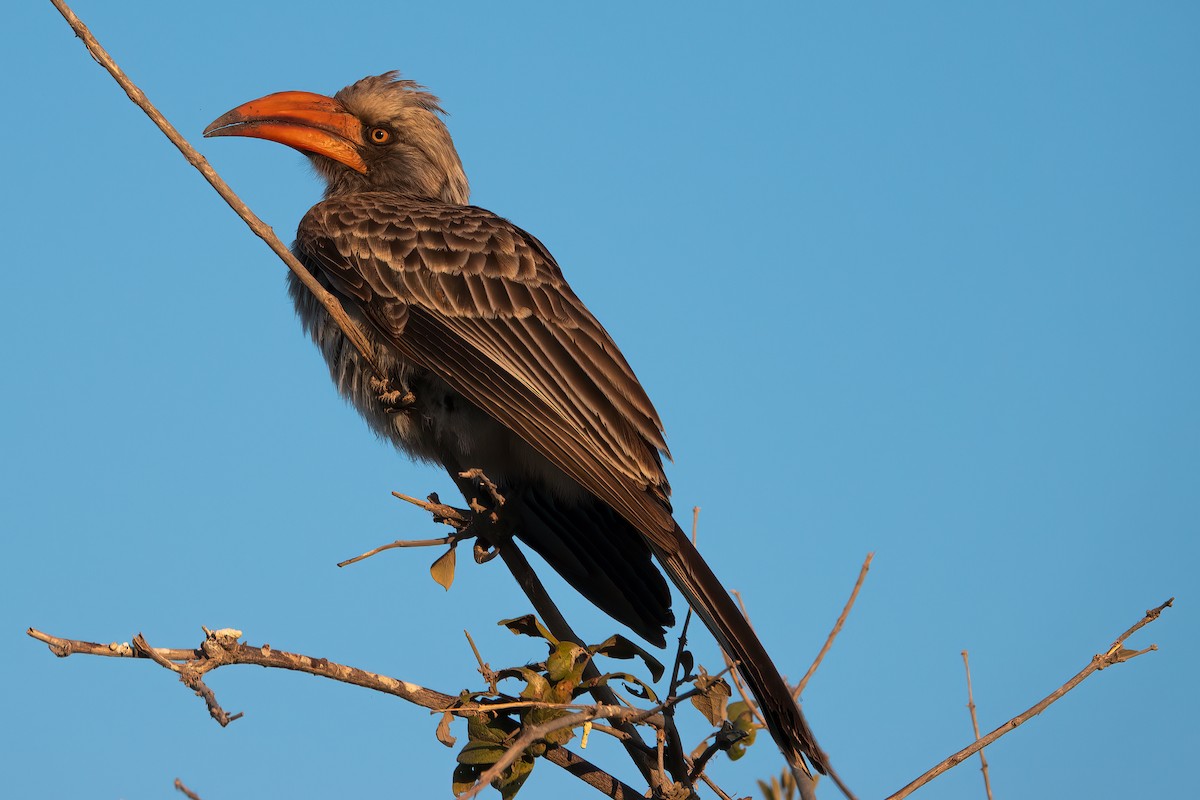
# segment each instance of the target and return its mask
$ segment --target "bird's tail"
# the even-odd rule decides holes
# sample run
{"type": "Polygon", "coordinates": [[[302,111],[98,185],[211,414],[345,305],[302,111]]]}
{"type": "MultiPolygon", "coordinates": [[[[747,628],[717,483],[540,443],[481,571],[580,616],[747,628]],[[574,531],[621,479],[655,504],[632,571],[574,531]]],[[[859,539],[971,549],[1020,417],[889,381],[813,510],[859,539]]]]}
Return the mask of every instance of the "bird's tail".
{"type": "Polygon", "coordinates": [[[804,761],[805,757],[820,774],[827,774],[827,762],[788,686],[739,608],[685,534],[675,526],[675,545],[669,553],[653,546],[655,555],[669,577],[730,658],[736,661],[739,672],[755,698],[773,739],[792,768],[810,774],[804,761]]]}

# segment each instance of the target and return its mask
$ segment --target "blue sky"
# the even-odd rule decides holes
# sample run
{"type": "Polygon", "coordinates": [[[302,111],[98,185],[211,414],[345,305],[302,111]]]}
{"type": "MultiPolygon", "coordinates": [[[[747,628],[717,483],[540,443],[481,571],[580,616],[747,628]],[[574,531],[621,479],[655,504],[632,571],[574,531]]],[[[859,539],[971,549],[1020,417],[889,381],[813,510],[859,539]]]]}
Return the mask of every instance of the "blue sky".
{"type": "MultiPolygon", "coordinates": [[[[541,237],[637,370],[667,425],[678,517],[701,505],[700,548],[747,601],[755,625],[787,675],[800,677],[825,638],[868,550],[877,556],[853,616],[805,695],[807,715],[843,775],[863,798],[885,796],[970,740],[960,650],[970,650],[981,725],[989,730],[1059,686],[1148,608],[1175,594],[1178,605],[1132,643],[1162,650],[1103,673],[988,751],[997,797],[1191,794],[1200,632],[1194,607],[1200,521],[1200,112],[1195,101],[1200,13],[1189,3],[946,3],[652,7],[482,4],[107,3],[78,1],[76,10],[144,90],[285,240],[320,190],[300,155],[264,141],[199,139],[204,125],[238,103],[280,89],[331,92],[362,76],[398,68],[442,97],[478,203],[541,237]]],[[[2,136],[8,336],[0,395],[0,524],[5,543],[0,600],[6,793],[22,797],[166,798],[177,775],[210,800],[273,796],[448,796],[453,754],[432,737],[436,719],[402,703],[305,676],[227,669],[210,678],[221,702],[246,717],[222,730],[171,676],[147,664],[52,656],[22,633],[28,625],[83,639],[191,646],[204,626],[242,628],[250,641],[338,660],[451,692],[480,685],[461,630],[468,628],[494,667],[541,655],[493,624],[528,609],[499,566],[463,565],[449,594],[428,579],[432,551],[391,553],[343,571],[335,562],[392,538],[437,536],[427,518],[389,498],[390,490],[454,496],[446,478],[387,449],[338,399],[285,299],[282,267],[91,60],[47,2],[8,9],[0,59],[8,75],[2,136]]],[[[713,768],[726,790],[744,795],[779,766],[772,748],[759,745],[740,763],[713,768]]],[[[964,765],[923,790],[921,798],[983,797],[976,765],[964,765]]],[[[562,607],[597,642],[616,628],[558,583],[562,607]]],[[[522,797],[585,796],[574,782],[541,765],[522,797]]],[[[633,778],[607,741],[587,753],[633,778]]],[[[711,641],[694,636],[700,661],[715,663],[711,641]]]]}

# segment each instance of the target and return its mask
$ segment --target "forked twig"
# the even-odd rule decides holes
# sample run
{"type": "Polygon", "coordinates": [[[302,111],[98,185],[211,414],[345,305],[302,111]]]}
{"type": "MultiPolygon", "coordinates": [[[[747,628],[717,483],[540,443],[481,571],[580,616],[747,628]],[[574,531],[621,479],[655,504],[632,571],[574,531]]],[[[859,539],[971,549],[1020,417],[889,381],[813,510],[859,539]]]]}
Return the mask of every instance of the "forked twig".
{"type": "Polygon", "coordinates": [[[1159,617],[1164,609],[1172,606],[1174,598],[1170,598],[1158,607],[1148,610],[1143,618],[1119,636],[1109,649],[1103,654],[1095,655],[1087,666],[1064,684],[1041,701],[1026,711],[1006,722],[990,733],[942,761],[891,796],[886,800],[900,800],[930,781],[1039,714],[1095,672],[1157,649],[1153,644],[1142,650],[1134,651],[1125,649],[1122,644],[1131,635],[1159,617]]]}

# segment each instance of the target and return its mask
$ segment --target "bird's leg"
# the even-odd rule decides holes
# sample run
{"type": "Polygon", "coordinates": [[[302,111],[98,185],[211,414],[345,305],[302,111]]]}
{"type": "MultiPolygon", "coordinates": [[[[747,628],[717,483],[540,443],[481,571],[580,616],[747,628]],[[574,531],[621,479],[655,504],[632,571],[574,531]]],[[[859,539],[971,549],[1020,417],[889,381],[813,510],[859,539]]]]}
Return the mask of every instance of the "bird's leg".
{"type": "Polygon", "coordinates": [[[400,390],[392,388],[390,380],[371,377],[369,381],[370,388],[375,392],[385,411],[390,414],[407,412],[415,402],[415,396],[408,387],[402,385],[400,390]]]}

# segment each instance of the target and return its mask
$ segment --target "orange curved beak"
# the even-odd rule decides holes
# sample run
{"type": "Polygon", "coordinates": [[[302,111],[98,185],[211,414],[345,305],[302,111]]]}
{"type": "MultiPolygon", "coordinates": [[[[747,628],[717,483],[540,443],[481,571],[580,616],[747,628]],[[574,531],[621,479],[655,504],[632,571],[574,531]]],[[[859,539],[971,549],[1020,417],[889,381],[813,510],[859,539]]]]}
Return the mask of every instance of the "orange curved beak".
{"type": "Polygon", "coordinates": [[[206,128],[203,135],[207,138],[221,136],[242,136],[265,139],[283,144],[305,152],[327,156],[361,173],[367,173],[367,166],[360,155],[359,147],[365,145],[361,122],[334,98],[307,92],[290,91],[272,94],[243,104],[221,116],[206,128]]]}

